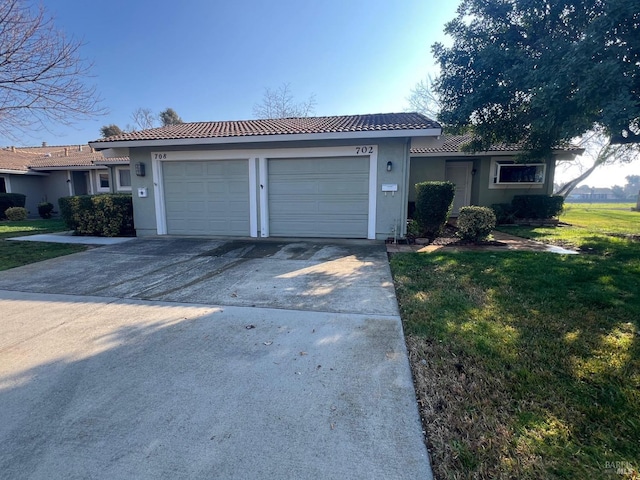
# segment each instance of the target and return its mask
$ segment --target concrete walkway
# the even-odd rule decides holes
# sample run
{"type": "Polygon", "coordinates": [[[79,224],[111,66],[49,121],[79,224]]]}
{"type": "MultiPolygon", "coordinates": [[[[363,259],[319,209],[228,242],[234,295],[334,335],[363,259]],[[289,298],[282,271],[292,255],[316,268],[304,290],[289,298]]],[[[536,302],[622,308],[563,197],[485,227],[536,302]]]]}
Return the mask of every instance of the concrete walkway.
{"type": "Polygon", "coordinates": [[[15,479],[83,478],[360,479],[428,479],[432,476],[417,409],[409,365],[384,246],[378,243],[238,242],[167,238],[136,240],[0,272],[0,415],[0,469],[3,477],[15,479]]]}
{"type": "Polygon", "coordinates": [[[81,244],[88,245],[114,245],[133,240],[135,237],[105,237],[83,236],[75,236],[71,230],[66,232],[63,232],[47,234],[40,234],[8,238],[5,240],[14,241],[46,242],[53,243],[81,244]]]}

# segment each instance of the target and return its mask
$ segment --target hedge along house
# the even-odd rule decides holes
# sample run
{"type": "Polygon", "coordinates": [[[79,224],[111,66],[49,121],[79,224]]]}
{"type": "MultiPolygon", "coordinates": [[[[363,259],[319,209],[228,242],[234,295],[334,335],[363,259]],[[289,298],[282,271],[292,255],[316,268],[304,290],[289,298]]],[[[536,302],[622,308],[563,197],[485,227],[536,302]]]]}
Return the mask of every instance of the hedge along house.
{"type": "Polygon", "coordinates": [[[98,150],[106,150],[105,156],[129,157],[131,162],[134,216],[137,235],[181,235],[271,237],[310,237],[384,239],[395,234],[405,234],[409,189],[409,155],[412,139],[421,138],[424,143],[434,142],[442,132],[439,124],[417,113],[385,114],[190,123],[122,134],[89,143],[98,150]]]}
{"type": "Polygon", "coordinates": [[[452,216],[456,216],[462,206],[475,205],[491,207],[492,204],[510,203],[515,195],[535,194],[552,195],[556,161],[571,160],[584,151],[580,147],[572,146],[555,150],[552,157],[544,161],[525,163],[516,162],[516,155],[522,151],[517,145],[495,145],[488,151],[468,153],[462,151],[462,146],[470,140],[470,135],[446,135],[434,142],[425,143],[418,140],[412,143],[410,165],[409,190],[410,214],[414,208],[415,196],[415,184],[426,181],[451,181],[456,186],[452,216]]]}
{"type": "Polygon", "coordinates": [[[53,203],[57,207],[57,200],[63,196],[119,192],[131,192],[131,188],[128,158],[107,158],[87,145],[45,146],[39,147],[11,147],[0,150],[0,192],[26,194],[26,207],[31,216],[37,216],[38,203],[46,201],[53,203]]]}

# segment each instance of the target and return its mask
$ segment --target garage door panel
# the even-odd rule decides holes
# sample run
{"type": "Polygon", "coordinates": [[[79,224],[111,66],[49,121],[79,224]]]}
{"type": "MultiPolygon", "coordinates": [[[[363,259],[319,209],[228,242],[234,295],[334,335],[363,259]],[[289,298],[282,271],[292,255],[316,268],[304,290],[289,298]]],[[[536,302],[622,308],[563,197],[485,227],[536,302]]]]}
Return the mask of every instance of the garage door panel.
{"type": "Polygon", "coordinates": [[[369,186],[369,157],[345,157],[340,158],[286,159],[270,159],[268,165],[269,190],[268,191],[270,236],[326,237],[337,238],[367,238],[368,230],[369,186]]]}
{"type": "Polygon", "coordinates": [[[167,225],[167,233],[189,235],[213,235],[246,236],[250,234],[249,215],[249,193],[248,160],[219,160],[209,161],[163,162],[163,170],[165,193],[165,206],[167,225]]]}

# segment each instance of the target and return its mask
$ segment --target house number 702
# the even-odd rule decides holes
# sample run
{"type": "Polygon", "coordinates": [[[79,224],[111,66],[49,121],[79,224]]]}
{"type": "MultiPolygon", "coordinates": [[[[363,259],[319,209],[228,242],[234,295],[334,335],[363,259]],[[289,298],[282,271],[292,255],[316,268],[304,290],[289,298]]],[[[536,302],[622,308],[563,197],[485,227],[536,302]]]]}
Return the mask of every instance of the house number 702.
{"type": "Polygon", "coordinates": [[[373,152],[373,146],[358,146],[360,147],[356,147],[356,154],[372,154],[373,152]]]}

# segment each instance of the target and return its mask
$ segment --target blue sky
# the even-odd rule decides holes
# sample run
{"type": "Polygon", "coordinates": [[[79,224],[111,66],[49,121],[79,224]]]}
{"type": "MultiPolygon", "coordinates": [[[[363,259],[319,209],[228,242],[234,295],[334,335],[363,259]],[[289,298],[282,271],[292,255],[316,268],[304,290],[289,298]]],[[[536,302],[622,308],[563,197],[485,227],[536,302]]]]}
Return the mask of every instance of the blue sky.
{"type": "Polygon", "coordinates": [[[221,1],[217,0],[147,1],[138,0],[99,2],[80,0],[44,0],[43,4],[60,29],[86,43],[82,54],[94,62],[94,82],[110,114],[71,128],[54,127],[54,132],[42,131],[24,139],[24,144],[68,144],[85,143],[100,136],[99,128],[112,122],[122,127],[131,122],[131,112],[139,106],[158,112],[172,106],[185,121],[229,120],[252,118],[253,105],[260,101],[266,87],[276,88],[288,81],[296,99],[304,101],[314,94],[317,101],[315,115],[333,115],[403,111],[411,88],[436,67],[430,53],[431,44],[442,38],[443,24],[454,17],[456,3],[419,0],[320,0],[316,1],[284,0],[265,1],[251,0],[221,1]]]}
{"type": "MultiPolygon", "coordinates": [[[[58,28],[84,43],[83,56],[94,63],[92,83],[96,88],[110,114],[69,127],[54,126],[22,138],[22,145],[38,145],[45,140],[49,145],[81,144],[98,138],[101,125],[114,123],[123,128],[132,123],[131,114],[138,107],[149,108],[157,113],[170,106],[186,121],[236,120],[252,118],[253,105],[261,101],[265,88],[276,88],[288,82],[297,101],[305,101],[313,94],[316,99],[315,115],[335,115],[405,111],[411,88],[429,74],[438,73],[430,49],[435,41],[447,42],[443,32],[445,23],[454,18],[458,2],[453,0],[226,0],[154,0],[111,0],[107,2],[80,0],[40,0],[58,28]]],[[[631,166],[606,168],[585,183],[601,186],[624,183],[624,175],[640,174],[640,161],[631,166]]],[[[573,174],[559,169],[556,177],[568,180],[573,174]]],[[[17,143],[0,137],[0,146],[17,143]]]]}

